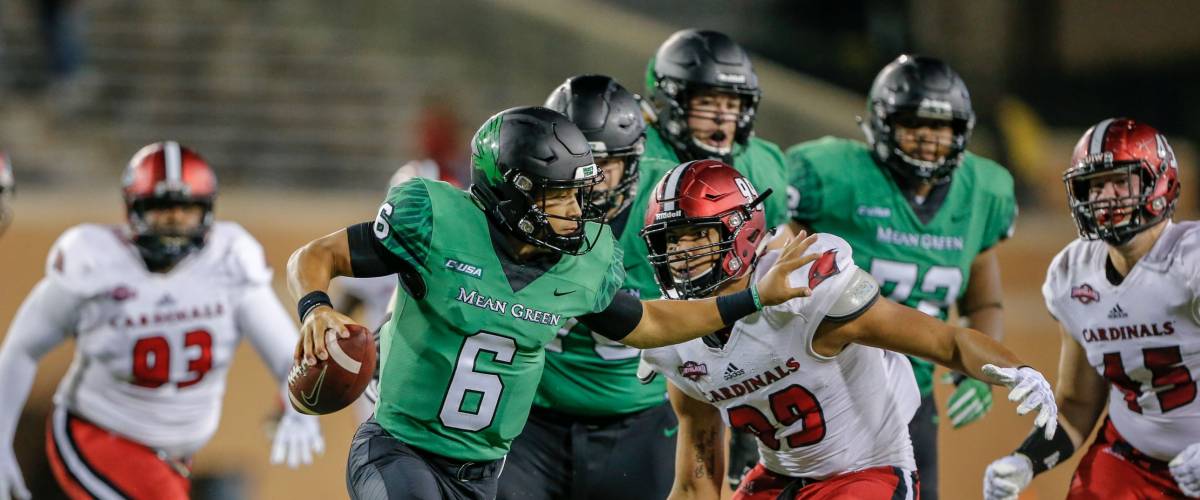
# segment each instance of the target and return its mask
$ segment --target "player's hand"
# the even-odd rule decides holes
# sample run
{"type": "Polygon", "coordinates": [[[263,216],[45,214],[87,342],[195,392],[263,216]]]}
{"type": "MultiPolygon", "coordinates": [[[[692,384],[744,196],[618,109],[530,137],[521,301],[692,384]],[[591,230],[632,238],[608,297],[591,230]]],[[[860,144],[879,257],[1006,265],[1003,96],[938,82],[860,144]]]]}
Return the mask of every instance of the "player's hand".
{"type": "Polygon", "coordinates": [[[298,363],[302,360],[310,366],[316,364],[317,359],[324,360],[328,359],[328,354],[326,348],[326,332],[331,330],[337,332],[338,338],[348,338],[350,334],[345,325],[354,322],[351,318],[338,312],[328,305],[320,305],[310,311],[301,327],[301,339],[297,346],[293,360],[298,363]]]}
{"type": "Polygon", "coordinates": [[[992,404],[991,386],[985,382],[963,375],[948,373],[941,378],[942,383],[955,384],[956,389],[949,399],[947,405],[947,412],[952,424],[953,428],[960,428],[981,418],[990,411],[992,404]]]}
{"type": "Polygon", "coordinates": [[[277,465],[285,462],[289,468],[298,468],[301,464],[308,465],[312,463],[313,454],[323,454],[325,446],[319,423],[318,417],[298,413],[289,405],[284,405],[285,409],[275,429],[270,460],[270,464],[277,465]]]}
{"type": "Polygon", "coordinates": [[[1169,470],[1183,493],[1191,498],[1200,498],[1200,443],[1194,443],[1186,448],[1169,463],[1169,470]]]}
{"type": "Polygon", "coordinates": [[[792,272],[817,259],[818,255],[805,253],[810,246],[817,240],[817,235],[808,235],[803,231],[790,239],[781,251],[781,255],[764,277],[757,284],[759,299],[763,307],[771,306],[783,303],[793,298],[812,296],[812,291],[807,287],[792,287],[788,282],[788,277],[792,272]]]}
{"type": "Polygon", "coordinates": [[[29,500],[31,496],[23,480],[23,477],[11,446],[7,446],[0,450],[0,500],[8,500],[12,499],[29,500]]]}
{"type": "Polygon", "coordinates": [[[999,459],[993,462],[986,468],[983,487],[983,500],[1017,500],[1019,492],[1028,486],[1033,476],[1032,464],[1028,458],[1023,455],[1013,454],[999,459]]]}
{"type": "Polygon", "coordinates": [[[1020,402],[1017,409],[1017,414],[1024,415],[1035,409],[1040,409],[1034,423],[1036,427],[1042,427],[1046,440],[1052,439],[1057,429],[1057,407],[1051,386],[1040,372],[1028,366],[1024,366],[1017,368],[1003,368],[990,364],[985,364],[982,369],[983,373],[998,383],[1011,389],[1008,399],[1013,402],[1020,402]]]}

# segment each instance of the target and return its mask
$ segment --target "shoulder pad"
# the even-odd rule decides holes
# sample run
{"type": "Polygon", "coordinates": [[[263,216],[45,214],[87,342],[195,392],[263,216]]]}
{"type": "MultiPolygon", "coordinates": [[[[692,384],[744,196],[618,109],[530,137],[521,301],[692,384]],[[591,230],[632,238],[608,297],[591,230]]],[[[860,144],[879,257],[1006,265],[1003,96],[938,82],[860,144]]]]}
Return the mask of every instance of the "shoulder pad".
{"type": "Polygon", "coordinates": [[[1160,273],[1164,273],[1176,266],[1174,270],[1189,276],[1195,276],[1200,269],[1200,264],[1197,260],[1200,255],[1200,222],[1194,221],[1185,221],[1178,223],[1169,223],[1150,252],[1142,258],[1143,265],[1160,273]]]}
{"type": "Polygon", "coordinates": [[[106,289],[122,276],[126,275],[131,258],[136,258],[136,251],[123,245],[119,227],[93,224],[82,224],[69,229],[58,238],[48,253],[45,269],[46,277],[54,280],[67,289],[83,295],[90,295],[106,289]],[[131,255],[125,255],[126,252],[135,252],[131,255]]]}
{"type": "Polygon", "coordinates": [[[217,246],[215,254],[221,255],[234,279],[248,285],[267,284],[271,282],[273,272],[266,260],[265,254],[262,247],[257,240],[241,226],[237,223],[225,221],[219,221],[214,224],[209,237],[208,245],[217,246]]]}
{"type": "Polygon", "coordinates": [[[826,314],[826,318],[835,321],[848,321],[860,315],[875,302],[880,295],[880,288],[873,276],[860,268],[855,268],[850,272],[851,276],[847,284],[837,299],[830,307],[826,314]]]}

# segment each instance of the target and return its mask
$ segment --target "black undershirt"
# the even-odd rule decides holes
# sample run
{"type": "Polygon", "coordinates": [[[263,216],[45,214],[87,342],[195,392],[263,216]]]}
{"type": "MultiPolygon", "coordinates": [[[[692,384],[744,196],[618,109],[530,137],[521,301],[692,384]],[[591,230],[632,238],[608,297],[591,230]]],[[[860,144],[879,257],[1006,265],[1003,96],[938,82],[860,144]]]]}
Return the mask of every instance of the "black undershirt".
{"type": "Polygon", "coordinates": [[[906,199],[922,224],[928,224],[943,205],[947,196],[951,183],[950,181],[934,184],[931,190],[922,203],[917,203],[915,193],[918,183],[904,178],[890,168],[884,167],[906,199]]]}
{"type": "Polygon", "coordinates": [[[1115,267],[1110,256],[1106,256],[1105,261],[1105,270],[1107,279],[1113,286],[1119,286],[1125,278],[1115,267]]]}

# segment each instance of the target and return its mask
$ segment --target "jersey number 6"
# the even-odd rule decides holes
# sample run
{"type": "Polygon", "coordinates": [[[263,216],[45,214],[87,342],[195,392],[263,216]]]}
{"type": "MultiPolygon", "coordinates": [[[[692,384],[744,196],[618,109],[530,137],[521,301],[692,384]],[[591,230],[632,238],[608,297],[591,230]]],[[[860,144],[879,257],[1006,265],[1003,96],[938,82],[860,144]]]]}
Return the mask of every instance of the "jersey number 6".
{"type": "Polygon", "coordinates": [[[477,371],[476,364],[481,352],[490,353],[495,363],[511,365],[516,351],[516,342],[511,338],[485,331],[481,331],[465,340],[459,353],[453,374],[439,413],[439,418],[443,426],[470,431],[479,431],[491,425],[496,413],[504,387],[501,377],[496,374],[477,371]]]}

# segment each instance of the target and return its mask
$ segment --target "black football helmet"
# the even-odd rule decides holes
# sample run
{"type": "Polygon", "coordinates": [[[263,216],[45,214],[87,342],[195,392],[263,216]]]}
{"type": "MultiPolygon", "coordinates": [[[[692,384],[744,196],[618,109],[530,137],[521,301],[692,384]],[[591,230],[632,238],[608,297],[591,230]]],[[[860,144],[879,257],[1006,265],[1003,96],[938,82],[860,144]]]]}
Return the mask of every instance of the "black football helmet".
{"type": "Polygon", "coordinates": [[[890,168],[904,179],[911,181],[940,183],[947,182],[954,170],[961,162],[976,119],[968,90],[961,78],[949,65],[935,58],[917,55],[902,55],[882,69],[874,81],[868,97],[866,115],[861,125],[875,160],[890,168]],[[953,138],[948,152],[941,160],[927,161],[913,158],[901,151],[895,135],[894,124],[913,119],[947,120],[953,128],[953,138]]]}
{"type": "Polygon", "coordinates": [[[733,151],[719,151],[694,139],[687,125],[690,94],[701,89],[709,89],[739,95],[743,101],[736,125],[734,142],[745,145],[753,133],[753,126],[761,93],[757,77],[749,57],[745,50],[725,34],[716,31],[687,29],[675,33],[662,44],[648,64],[646,76],[646,90],[661,132],[683,160],[716,159],[731,164],[733,151]]]}
{"type": "Polygon", "coordinates": [[[592,190],[603,178],[593,159],[587,139],[565,115],[543,107],[517,107],[500,112],[487,120],[476,133],[471,143],[472,185],[469,190],[479,201],[492,221],[521,240],[531,244],[574,255],[584,254],[594,246],[596,239],[587,240],[585,227],[588,222],[603,223],[603,214],[592,206],[592,190]],[[582,214],[577,217],[565,217],[548,214],[543,209],[547,190],[578,188],[577,198],[582,214]],[[551,217],[578,222],[577,230],[567,235],[557,234],[550,225],[551,217]]]}
{"type": "Polygon", "coordinates": [[[623,175],[618,185],[608,191],[594,191],[593,204],[601,214],[606,214],[615,207],[618,213],[626,209],[632,202],[639,175],[638,164],[643,152],[645,125],[637,97],[610,77],[599,75],[583,75],[569,78],[547,97],[546,107],[566,115],[582,132],[588,141],[594,158],[620,158],[624,161],[623,175]]]}

